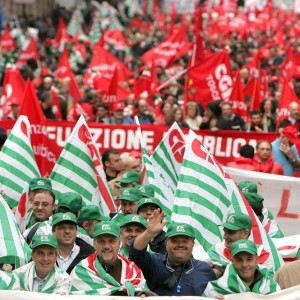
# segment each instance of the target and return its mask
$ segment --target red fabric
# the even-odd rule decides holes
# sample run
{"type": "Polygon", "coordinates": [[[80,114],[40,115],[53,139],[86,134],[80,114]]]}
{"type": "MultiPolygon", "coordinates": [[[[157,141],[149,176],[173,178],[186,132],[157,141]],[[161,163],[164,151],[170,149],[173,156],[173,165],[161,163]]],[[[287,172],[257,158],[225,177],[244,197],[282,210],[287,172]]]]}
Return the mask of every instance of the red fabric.
{"type": "Polygon", "coordinates": [[[237,158],[236,158],[234,162],[231,162],[227,164],[227,167],[235,168],[240,169],[251,171],[256,171],[256,170],[253,159],[249,158],[241,157],[237,158]]]}
{"type": "Polygon", "coordinates": [[[0,38],[0,49],[5,50],[9,52],[12,52],[14,50],[15,46],[15,42],[11,35],[8,27],[5,27],[0,38]]]}
{"type": "Polygon", "coordinates": [[[281,175],[284,175],[284,173],[283,169],[281,165],[273,161],[273,155],[271,154],[269,158],[266,162],[261,162],[259,159],[257,154],[255,154],[254,159],[253,158],[255,166],[256,170],[256,171],[265,173],[281,175]]]}
{"type": "Polygon", "coordinates": [[[37,43],[36,40],[33,39],[32,38],[27,47],[21,54],[16,62],[16,64],[19,69],[24,65],[25,65],[28,59],[33,58],[37,61],[39,60],[39,55],[37,47],[37,43]]]}

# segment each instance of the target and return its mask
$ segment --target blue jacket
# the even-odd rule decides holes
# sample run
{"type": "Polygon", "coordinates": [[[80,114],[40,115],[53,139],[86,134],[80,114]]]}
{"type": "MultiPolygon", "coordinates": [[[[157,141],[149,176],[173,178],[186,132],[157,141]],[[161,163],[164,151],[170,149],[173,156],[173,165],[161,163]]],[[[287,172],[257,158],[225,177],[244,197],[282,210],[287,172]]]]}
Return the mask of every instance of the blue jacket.
{"type": "Polygon", "coordinates": [[[149,289],[161,296],[201,296],[205,289],[209,281],[217,279],[214,273],[208,263],[192,258],[184,265],[184,270],[179,276],[175,276],[175,268],[168,259],[167,256],[160,253],[149,253],[146,249],[142,250],[138,250],[133,247],[133,241],[130,246],[129,253],[130,260],[136,263],[137,265],[142,271],[146,280],[149,289]],[[178,290],[178,285],[180,286],[178,290]]]}

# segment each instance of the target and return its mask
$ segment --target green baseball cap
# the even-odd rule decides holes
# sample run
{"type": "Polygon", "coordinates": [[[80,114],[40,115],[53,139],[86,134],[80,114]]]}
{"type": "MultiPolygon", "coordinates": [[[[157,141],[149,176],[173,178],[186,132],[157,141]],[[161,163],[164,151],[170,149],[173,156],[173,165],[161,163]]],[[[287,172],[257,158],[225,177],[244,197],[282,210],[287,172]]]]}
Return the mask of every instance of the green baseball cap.
{"type": "Polygon", "coordinates": [[[140,200],[142,197],[142,193],[139,191],[140,190],[134,187],[130,187],[132,188],[122,188],[120,191],[120,198],[121,200],[136,201],[140,200]]]}
{"type": "Polygon", "coordinates": [[[79,216],[78,221],[88,221],[92,220],[105,221],[110,221],[110,218],[106,216],[101,215],[101,213],[98,205],[88,205],[84,207],[83,207],[81,211],[79,216]]]}
{"type": "Polygon", "coordinates": [[[67,213],[57,213],[53,215],[52,223],[52,227],[58,224],[58,223],[67,222],[71,222],[76,224],[77,226],[77,221],[76,217],[73,213],[69,212],[65,212],[67,213]]]}
{"type": "Polygon", "coordinates": [[[240,239],[242,240],[238,240],[232,243],[230,247],[232,255],[233,256],[241,252],[246,252],[255,255],[257,255],[257,247],[255,243],[254,242],[247,239],[240,239]]]}
{"type": "Polygon", "coordinates": [[[79,194],[71,192],[67,192],[67,193],[62,194],[58,202],[58,211],[61,212],[71,212],[75,214],[82,209],[82,196],[79,194]]]}
{"type": "Polygon", "coordinates": [[[136,214],[125,215],[121,222],[120,227],[123,227],[127,225],[132,223],[136,223],[142,225],[146,230],[147,226],[147,222],[146,219],[136,214]]]}
{"type": "Polygon", "coordinates": [[[253,182],[244,180],[245,181],[242,181],[237,185],[240,190],[244,193],[245,192],[253,193],[257,193],[257,185],[254,183],[253,182]]]}
{"type": "Polygon", "coordinates": [[[149,197],[151,198],[143,198],[138,201],[138,206],[137,213],[139,212],[140,208],[146,205],[150,205],[155,206],[159,208],[161,208],[161,204],[159,200],[158,199],[154,197],[149,197]]]}
{"type": "Polygon", "coordinates": [[[154,189],[149,185],[143,185],[139,186],[139,189],[142,194],[142,197],[147,198],[155,197],[154,196],[154,189]]]}
{"type": "Polygon", "coordinates": [[[44,245],[48,245],[56,249],[58,248],[58,245],[56,236],[51,234],[49,235],[39,235],[37,234],[33,236],[31,244],[31,248],[33,249],[39,246],[44,245]]]}
{"type": "Polygon", "coordinates": [[[168,238],[182,235],[187,236],[193,238],[195,238],[195,232],[192,226],[184,223],[177,223],[173,222],[167,229],[166,236],[168,238]]]}
{"type": "Polygon", "coordinates": [[[120,235],[120,231],[119,227],[115,224],[108,222],[100,222],[95,225],[93,232],[93,236],[94,238],[98,236],[106,234],[116,236],[114,237],[119,237],[120,235]]]}
{"type": "Polygon", "coordinates": [[[222,224],[223,227],[230,230],[239,230],[246,229],[251,230],[252,226],[252,221],[250,217],[248,215],[244,214],[236,214],[232,213],[227,216],[226,222],[222,224]]]}
{"type": "Polygon", "coordinates": [[[30,190],[34,190],[41,189],[48,190],[52,191],[52,186],[50,178],[38,177],[33,179],[29,182],[29,188],[30,190]]]}
{"type": "Polygon", "coordinates": [[[263,202],[264,198],[260,195],[256,193],[244,192],[243,193],[246,199],[251,206],[263,207],[263,202]]]}
{"type": "Polygon", "coordinates": [[[121,176],[120,183],[128,184],[133,182],[140,183],[141,179],[141,172],[128,171],[124,171],[121,176]]]}

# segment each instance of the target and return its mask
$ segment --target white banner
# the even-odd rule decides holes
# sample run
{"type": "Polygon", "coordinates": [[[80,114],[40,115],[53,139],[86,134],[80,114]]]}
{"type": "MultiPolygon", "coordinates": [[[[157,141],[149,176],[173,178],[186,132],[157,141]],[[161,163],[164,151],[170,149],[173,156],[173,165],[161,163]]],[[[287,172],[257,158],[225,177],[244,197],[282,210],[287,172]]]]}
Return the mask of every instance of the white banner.
{"type": "MultiPolygon", "coordinates": [[[[124,300],[124,297],[120,296],[93,296],[83,295],[63,296],[55,294],[43,294],[30,292],[18,291],[0,291],[0,299],[11,300],[40,300],[41,298],[44,300],[94,300],[98,299],[105,300],[124,300]]],[[[299,300],[300,290],[300,286],[296,286],[270,295],[265,296],[259,295],[252,293],[242,293],[243,300],[267,299],[268,300],[299,300]]],[[[163,297],[163,298],[165,300],[192,300],[211,299],[213,298],[208,298],[192,296],[189,297],[185,296],[181,296],[179,297],[163,297]]],[[[225,298],[227,300],[241,300],[241,294],[226,295],[225,298]]],[[[161,300],[162,297],[152,297],[147,297],[148,300],[161,300]]],[[[130,297],[133,300],[142,299],[139,297],[130,297]]]]}
{"type": "Polygon", "coordinates": [[[264,206],[272,212],[278,224],[285,235],[286,236],[290,236],[299,234],[299,229],[300,203],[299,197],[300,193],[300,178],[296,178],[292,177],[269,174],[224,167],[224,168],[230,175],[237,184],[243,180],[247,180],[252,181],[258,185],[258,193],[264,197],[264,206]]]}

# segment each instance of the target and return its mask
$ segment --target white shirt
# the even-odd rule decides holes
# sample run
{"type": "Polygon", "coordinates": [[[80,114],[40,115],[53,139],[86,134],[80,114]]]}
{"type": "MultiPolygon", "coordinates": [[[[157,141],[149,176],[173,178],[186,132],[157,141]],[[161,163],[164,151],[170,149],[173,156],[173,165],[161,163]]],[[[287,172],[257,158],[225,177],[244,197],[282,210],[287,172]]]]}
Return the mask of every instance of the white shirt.
{"type": "Polygon", "coordinates": [[[58,252],[57,259],[57,263],[59,267],[65,271],[66,271],[71,264],[72,262],[79,253],[80,251],[80,247],[74,243],[74,246],[69,255],[65,258],[60,255],[59,250],[58,252]]]}

